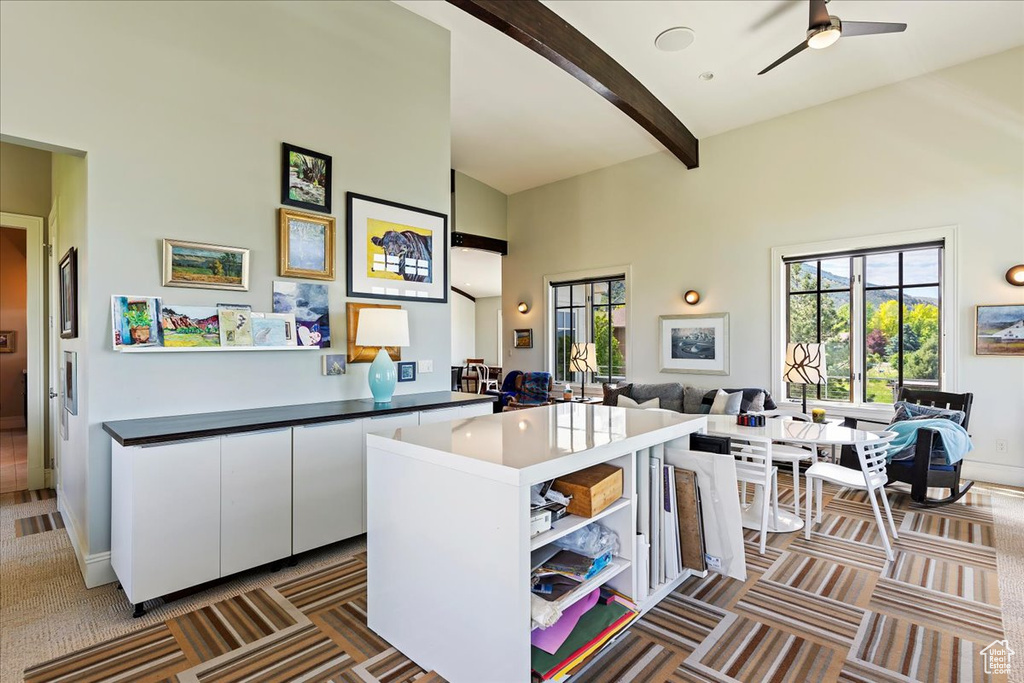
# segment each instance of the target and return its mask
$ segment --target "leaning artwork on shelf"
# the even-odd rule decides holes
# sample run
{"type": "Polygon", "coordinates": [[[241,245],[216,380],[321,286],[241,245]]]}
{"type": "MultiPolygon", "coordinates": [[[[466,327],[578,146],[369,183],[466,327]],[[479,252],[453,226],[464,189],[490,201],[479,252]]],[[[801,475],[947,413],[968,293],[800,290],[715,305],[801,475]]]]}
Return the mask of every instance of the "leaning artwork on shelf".
{"type": "Polygon", "coordinates": [[[328,304],[328,289],[326,285],[280,281],[273,281],[273,309],[275,313],[289,313],[294,315],[296,323],[296,334],[299,346],[316,346],[322,348],[330,348],[330,326],[328,304]]]}
{"type": "Polygon", "coordinates": [[[285,347],[298,345],[295,330],[296,324],[294,314],[286,313],[252,313],[252,325],[254,345],[258,347],[285,347]]]}
{"type": "Polygon", "coordinates": [[[218,306],[220,340],[221,346],[230,347],[248,347],[254,345],[253,337],[252,314],[249,307],[240,307],[218,306]]]}
{"type": "Polygon", "coordinates": [[[165,347],[220,347],[219,317],[218,308],[210,306],[162,305],[160,317],[165,347]]]}
{"type": "Polygon", "coordinates": [[[113,295],[111,299],[113,348],[117,350],[130,347],[163,346],[162,332],[159,316],[162,301],[156,297],[121,295],[113,295]]]}
{"type": "Polygon", "coordinates": [[[1024,303],[1014,305],[978,305],[976,313],[976,355],[1024,356],[1024,303]]]}

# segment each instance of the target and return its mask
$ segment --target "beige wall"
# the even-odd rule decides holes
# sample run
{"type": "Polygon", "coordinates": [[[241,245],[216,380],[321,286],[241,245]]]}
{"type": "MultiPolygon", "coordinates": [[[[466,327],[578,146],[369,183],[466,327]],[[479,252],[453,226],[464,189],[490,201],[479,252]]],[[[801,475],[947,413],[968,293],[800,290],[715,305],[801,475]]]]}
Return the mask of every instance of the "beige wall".
{"type": "Polygon", "coordinates": [[[507,213],[508,197],[499,191],[463,173],[455,171],[455,192],[454,231],[503,240],[507,240],[507,213]]]}
{"type": "Polygon", "coordinates": [[[0,142],[0,211],[29,215],[46,218],[51,208],[51,152],[0,142]]]}
{"type": "Polygon", "coordinates": [[[22,418],[24,414],[22,373],[27,367],[26,341],[27,337],[26,310],[26,231],[19,229],[0,227],[0,331],[14,331],[14,353],[0,353],[0,428],[25,427],[22,418]]]}
{"type": "MultiPolygon", "coordinates": [[[[702,140],[700,168],[689,172],[669,154],[652,155],[509,197],[509,254],[503,266],[504,314],[541,333],[545,323],[544,275],[624,264],[631,265],[629,378],[640,381],[682,381],[705,386],[771,385],[771,249],[777,246],[954,225],[958,232],[958,308],[946,313],[955,317],[956,376],[947,378],[952,387],[976,393],[972,429],[976,451],[968,458],[980,478],[1024,485],[1024,358],[977,357],[973,353],[973,317],[975,304],[1024,303],[1024,291],[1006,284],[1002,275],[1012,264],[1024,262],[1024,49],[1017,49],[702,140]],[[725,311],[731,313],[731,375],[727,377],[660,374],[657,356],[658,315],[725,311]],[[702,293],[702,302],[693,308],[682,303],[681,294],[692,287],[702,293]],[[518,317],[513,306],[521,299],[532,303],[530,314],[518,317]],[[996,453],[995,440],[1006,439],[1009,453],[996,453]]],[[[526,369],[542,368],[546,344],[538,338],[532,350],[511,350],[506,366],[526,369]]]]}

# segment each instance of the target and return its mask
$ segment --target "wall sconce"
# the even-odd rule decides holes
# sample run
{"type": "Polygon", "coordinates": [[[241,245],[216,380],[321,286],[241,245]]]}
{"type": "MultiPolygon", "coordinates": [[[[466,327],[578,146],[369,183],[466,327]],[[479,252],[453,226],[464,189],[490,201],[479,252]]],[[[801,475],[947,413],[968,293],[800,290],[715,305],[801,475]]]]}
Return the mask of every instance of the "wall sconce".
{"type": "Polygon", "coordinates": [[[1005,277],[1008,283],[1015,286],[1024,286],[1024,264],[1020,264],[1012,267],[1006,272],[1005,277]]]}
{"type": "Polygon", "coordinates": [[[517,308],[520,313],[524,314],[528,312],[529,311],[529,307],[527,303],[523,302],[519,302],[517,308]]]}
{"type": "Polygon", "coordinates": [[[694,290],[688,290],[684,295],[684,299],[688,304],[693,305],[697,304],[700,300],[700,296],[698,292],[694,290]]]}

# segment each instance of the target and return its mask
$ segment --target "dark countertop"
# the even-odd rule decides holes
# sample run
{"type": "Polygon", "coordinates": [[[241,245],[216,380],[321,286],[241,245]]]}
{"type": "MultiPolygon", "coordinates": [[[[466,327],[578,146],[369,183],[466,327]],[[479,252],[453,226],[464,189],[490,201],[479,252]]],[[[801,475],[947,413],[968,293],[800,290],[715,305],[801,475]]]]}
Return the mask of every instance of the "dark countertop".
{"type": "Polygon", "coordinates": [[[103,429],[122,446],[135,446],[162,443],[268,429],[409,412],[462,404],[496,401],[496,396],[443,391],[395,396],[390,404],[379,406],[370,399],[362,399],[195,414],[103,422],[103,429]]]}

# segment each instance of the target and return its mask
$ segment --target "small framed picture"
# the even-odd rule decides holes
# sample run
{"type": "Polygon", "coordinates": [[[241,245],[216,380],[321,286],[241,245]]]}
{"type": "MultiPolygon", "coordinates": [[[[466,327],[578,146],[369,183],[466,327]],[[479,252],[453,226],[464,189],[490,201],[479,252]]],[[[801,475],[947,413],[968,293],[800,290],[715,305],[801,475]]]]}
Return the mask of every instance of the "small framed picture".
{"type": "MultiPolygon", "coordinates": [[[[249,291],[249,253],[248,249],[170,239],[163,239],[163,286],[249,291]]],[[[62,269],[62,289],[63,287],[63,267],[62,269]]]]}
{"type": "Polygon", "coordinates": [[[533,332],[532,327],[528,329],[518,329],[514,330],[514,348],[533,348],[533,332]]]}
{"type": "Polygon", "coordinates": [[[346,357],[342,354],[329,354],[321,357],[321,371],[323,376],[334,376],[341,375],[346,373],[346,357]]]}
{"type": "Polygon", "coordinates": [[[285,209],[279,209],[279,245],[280,261],[279,274],[283,276],[323,280],[335,280],[335,218],[285,209]]]}
{"type": "Polygon", "coordinates": [[[16,331],[4,331],[0,330],[0,353],[15,353],[15,347],[16,331]]]}
{"type": "Polygon", "coordinates": [[[77,337],[77,249],[72,246],[62,258],[59,263],[60,311],[60,337],[68,339],[77,337]]]}
{"type": "Polygon", "coordinates": [[[1009,304],[1007,305],[977,305],[976,310],[976,328],[975,351],[976,355],[1013,356],[1024,356],[1024,304],[1009,304]]]}
{"type": "Polygon", "coordinates": [[[282,151],[282,190],[281,203],[303,209],[325,213],[331,213],[332,160],[330,156],[283,142],[282,151]]]}
{"type": "Polygon", "coordinates": [[[77,352],[64,351],[64,408],[70,415],[78,415],[78,393],[77,370],[77,352]]]}
{"type": "Polygon", "coordinates": [[[398,382],[412,382],[416,380],[416,362],[411,361],[397,363],[398,382]]]}
{"type": "Polygon", "coordinates": [[[660,343],[659,348],[661,372],[729,375],[729,313],[709,313],[701,315],[664,315],[659,318],[660,343]]]}

